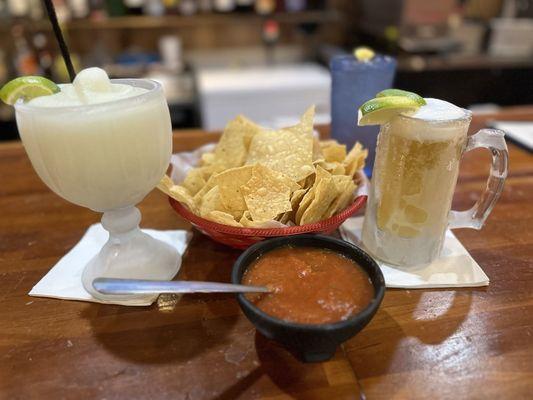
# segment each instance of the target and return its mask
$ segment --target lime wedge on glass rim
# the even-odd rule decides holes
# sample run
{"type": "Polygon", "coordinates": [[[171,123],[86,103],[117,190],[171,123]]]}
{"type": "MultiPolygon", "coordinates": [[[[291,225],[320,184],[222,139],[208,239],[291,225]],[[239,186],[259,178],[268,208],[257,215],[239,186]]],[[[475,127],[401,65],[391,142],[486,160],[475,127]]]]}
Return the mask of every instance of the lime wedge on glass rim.
{"type": "Polygon", "coordinates": [[[358,61],[368,61],[372,60],[375,56],[375,52],[370,48],[365,46],[361,46],[354,49],[353,53],[355,57],[358,61]]]}
{"type": "Polygon", "coordinates": [[[401,96],[387,96],[385,97],[376,97],[366,102],[359,108],[358,117],[358,125],[380,125],[386,123],[399,114],[411,115],[415,113],[420,106],[419,102],[409,97],[401,96]]]}
{"type": "Polygon", "coordinates": [[[9,105],[14,105],[21,97],[24,101],[28,101],[34,98],[42,96],[49,95],[59,92],[60,90],[59,86],[53,82],[43,77],[37,76],[25,76],[23,77],[15,78],[4,85],[0,90],[0,100],[9,105]]]}
{"type": "Polygon", "coordinates": [[[390,88],[392,89],[386,89],[376,94],[375,98],[384,97],[397,96],[410,98],[416,101],[419,105],[420,106],[426,105],[426,100],[425,102],[424,98],[413,92],[405,91],[405,90],[390,88]]]}

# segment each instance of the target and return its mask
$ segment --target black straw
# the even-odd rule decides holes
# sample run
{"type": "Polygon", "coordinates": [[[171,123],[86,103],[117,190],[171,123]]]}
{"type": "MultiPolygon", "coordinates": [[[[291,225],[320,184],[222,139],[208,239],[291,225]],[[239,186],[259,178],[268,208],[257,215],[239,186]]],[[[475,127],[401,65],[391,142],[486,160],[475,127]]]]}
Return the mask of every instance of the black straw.
{"type": "Polygon", "coordinates": [[[55,9],[52,0],[43,0],[44,4],[46,8],[49,19],[60,48],[60,50],[66,66],[71,82],[75,79],[76,73],[73,66],[68,48],[65,41],[60,27],[58,21],[55,9]]]}

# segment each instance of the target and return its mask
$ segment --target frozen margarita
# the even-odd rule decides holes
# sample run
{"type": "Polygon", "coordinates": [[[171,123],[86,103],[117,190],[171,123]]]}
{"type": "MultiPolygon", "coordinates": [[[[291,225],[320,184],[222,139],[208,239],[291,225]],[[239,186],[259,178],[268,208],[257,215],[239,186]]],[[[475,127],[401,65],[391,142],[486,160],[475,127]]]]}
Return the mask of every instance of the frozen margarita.
{"type": "Polygon", "coordinates": [[[17,122],[22,140],[33,166],[42,180],[56,193],[69,201],[101,212],[136,204],[157,184],[166,171],[171,153],[171,129],[168,106],[161,91],[149,91],[144,80],[110,80],[105,72],[98,68],[90,68],[80,72],[72,84],[59,85],[60,91],[54,94],[34,98],[26,103],[20,101],[15,105],[17,122]]]}

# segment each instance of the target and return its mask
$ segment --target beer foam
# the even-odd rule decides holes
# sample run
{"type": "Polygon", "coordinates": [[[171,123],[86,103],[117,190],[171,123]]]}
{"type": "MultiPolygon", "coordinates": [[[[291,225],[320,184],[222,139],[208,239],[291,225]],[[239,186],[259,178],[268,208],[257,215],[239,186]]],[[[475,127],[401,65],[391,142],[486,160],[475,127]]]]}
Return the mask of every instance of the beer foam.
{"type": "Polygon", "coordinates": [[[426,98],[426,105],[419,108],[416,113],[405,118],[395,118],[391,123],[391,132],[395,135],[399,135],[408,139],[421,142],[426,141],[439,141],[458,140],[466,135],[466,131],[469,125],[469,120],[464,118],[469,115],[467,111],[448,102],[442,100],[431,98],[426,98]]]}
{"type": "Polygon", "coordinates": [[[466,114],[463,109],[443,100],[432,98],[425,98],[426,105],[420,107],[415,114],[411,115],[412,118],[433,121],[445,121],[463,118],[466,114]]]}

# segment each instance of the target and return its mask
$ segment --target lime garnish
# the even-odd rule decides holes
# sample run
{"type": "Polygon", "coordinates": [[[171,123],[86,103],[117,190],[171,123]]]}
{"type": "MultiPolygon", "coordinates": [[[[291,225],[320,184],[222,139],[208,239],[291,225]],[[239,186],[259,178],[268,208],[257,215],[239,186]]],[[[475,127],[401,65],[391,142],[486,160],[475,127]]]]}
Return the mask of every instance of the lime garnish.
{"type": "Polygon", "coordinates": [[[15,104],[17,100],[21,99],[27,101],[37,97],[54,94],[60,91],[60,87],[53,82],[43,77],[37,76],[24,76],[12,80],[5,84],[0,90],[0,100],[9,105],[15,104]]]}
{"type": "Polygon", "coordinates": [[[358,47],[354,49],[353,53],[356,59],[363,62],[368,61],[369,61],[376,56],[373,50],[368,47],[358,47]]]}
{"type": "Polygon", "coordinates": [[[411,92],[399,89],[386,89],[376,94],[376,98],[383,97],[397,96],[406,97],[410,98],[414,100],[421,106],[426,105],[426,100],[425,102],[424,98],[413,92],[411,92]]]}
{"type": "Polygon", "coordinates": [[[374,98],[366,102],[359,108],[358,119],[358,125],[379,125],[387,122],[397,115],[402,114],[410,115],[415,113],[420,106],[418,102],[410,97],[400,96],[389,96],[387,97],[380,97],[374,98]]]}

